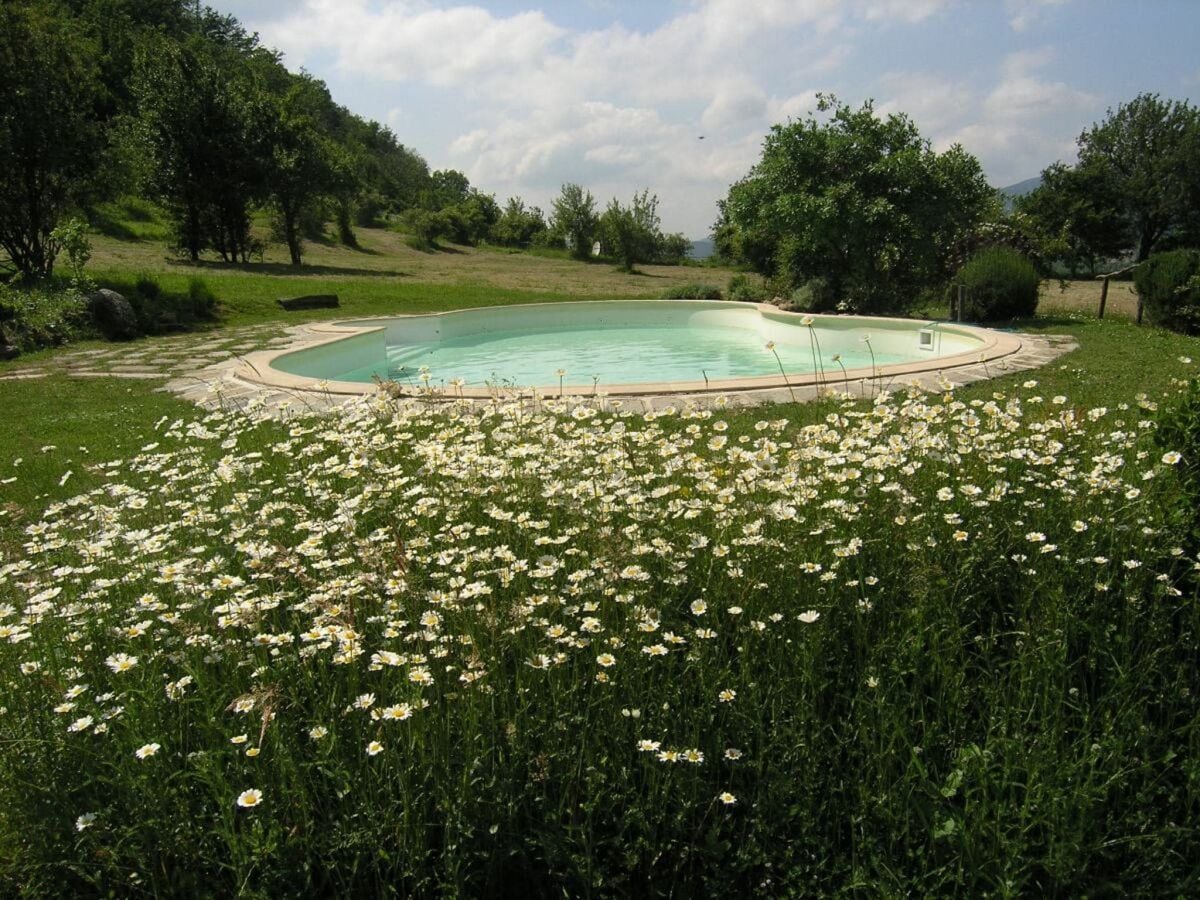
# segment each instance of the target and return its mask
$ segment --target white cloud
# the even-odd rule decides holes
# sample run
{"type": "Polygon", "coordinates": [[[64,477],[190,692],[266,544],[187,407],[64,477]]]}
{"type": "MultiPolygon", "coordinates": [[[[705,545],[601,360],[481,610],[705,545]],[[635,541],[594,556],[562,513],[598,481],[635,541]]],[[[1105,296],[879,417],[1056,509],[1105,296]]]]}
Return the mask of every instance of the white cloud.
{"type": "Polygon", "coordinates": [[[771,123],[784,124],[790,120],[798,120],[806,118],[809,114],[816,112],[818,102],[817,91],[812,90],[782,98],[772,97],[768,102],[768,118],[771,123]]]}
{"type": "Polygon", "coordinates": [[[720,86],[712,100],[701,115],[701,122],[706,132],[714,132],[730,129],[760,126],[767,108],[767,98],[765,92],[755,83],[748,81],[735,81],[720,86]]]}
{"type": "Polygon", "coordinates": [[[1052,49],[1044,49],[1009,54],[1002,65],[1000,79],[980,103],[977,117],[941,139],[941,144],[960,143],[979,158],[996,183],[1000,185],[1031,177],[1056,160],[1074,159],[1074,138],[1088,123],[1100,101],[1097,97],[1062,82],[1041,79],[1037,71],[1053,59],[1052,49]]]}
{"type": "MultiPolygon", "coordinates": [[[[403,86],[403,137],[444,165],[463,169],[475,184],[502,197],[517,194],[545,208],[565,180],[585,184],[600,198],[627,197],[644,186],[659,194],[665,227],[696,234],[715,218],[714,202],[758,160],[763,137],[772,123],[803,118],[816,108],[816,90],[857,74],[846,69],[865,32],[923,22],[963,3],[946,0],[675,0],[674,14],[652,29],[636,30],[617,23],[591,31],[562,25],[572,16],[557,6],[508,14],[468,5],[437,5],[431,0],[306,0],[288,16],[261,25],[264,41],[285,51],[293,67],[310,58],[327,60],[359,85],[375,85],[380,93],[403,86]],[[438,121],[445,138],[439,146],[424,144],[418,130],[444,97],[460,111],[438,121]],[[441,92],[420,94],[429,85],[441,92]]],[[[1063,133],[1058,117],[1069,119],[1093,99],[1061,82],[1038,77],[1051,55],[1043,49],[1009,56],[992,91],[924,73],[900,72],[859,82],[843,98],[855,104],[866,96],[884,97],[879,112],[904,111],[939,147],[960,139],[987,164],[1037,170],[1060,153],[1059,145],[1035,135],[1063,133]]],[[[1009,15],[1026,23],[1048,0],[1007,0],[1009,15]]],[[[400,134],[398,99],[389,96],[387,119],[400,134]]]]}
{"type": "Polygon", "coordinates": [[[1062,6],[1071,0],[1006,0],[1006,8],[1009,14],[1009,25],[1015,32],[1024,32],[1040,23],[1047,8],[1062,6]]]}
{"type": "Polygon", "coordinates": [[[971,115],[975,99],[969,87],[961,82],[925,73],[888,73],[880,79],[885,99],[876,105],[876,112],[881,116],[903,112],[914,122],[921,133],[936,144],[939,137],[971,115]]]}
{"type": "Polygon", "coordinates": [[[866,21],[891,20],[899,20],[911,23],[919,22],[935,14],[950,5],[954,0],[876,0],[867,4],[863,14],[866,21]]]}
{"type": "Polygon", "coordinates": [[[508,17],[498,17],[477,6],[434,8],[422,3],[394,0],[376,10],[363,0],[310,0],[292,16],[264,27],[264,40],[285,49],[294,65],[317,49],[332,48],[337,54],[337,65],[347,71],[392,81],[419,80],[440,86],[461,85],[498,72],[527,69],[567,32],[549,21],[542,12],[524,12],[508,17]]]}

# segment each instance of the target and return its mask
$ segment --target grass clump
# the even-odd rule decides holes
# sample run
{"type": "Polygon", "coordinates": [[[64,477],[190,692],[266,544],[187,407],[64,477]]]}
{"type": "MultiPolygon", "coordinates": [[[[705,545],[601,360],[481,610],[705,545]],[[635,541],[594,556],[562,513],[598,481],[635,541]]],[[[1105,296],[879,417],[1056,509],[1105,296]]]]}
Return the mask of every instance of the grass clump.
{"type": "Polygon", "coordinates": [[[974,398],[885,395],[874,403],[828,402],[801,425],[774,410],[746,414],[674,409],[646,416],[570,401],[484,408],[397,406],[377,397],[330,417],[266,424],[236,413],[165,417],[142,448],[92,468],[81,492],[24,514],[19,549],[0,562],[0,706],[10,742],[0,747],[0,872],[9,884],[99,893],[173,893],[485,895],[522,883],[539,895],[837,893],[868,883],[885,894],[1187,893],[1200,843],[1189,739],[1200,716],[1200,628],[1194,558],[1176,541],[1178,461],[1154,443],[1152,402],[1088,409],[1028,384],[974,398]]]}
{"type": "Polygon", "coordinates": [[[718,300],[722,299],[722,293],[719,287],[710,284],[698,283],[688,283],[667,288],[659,296],[664,299],[697,299],[718,300]]]}

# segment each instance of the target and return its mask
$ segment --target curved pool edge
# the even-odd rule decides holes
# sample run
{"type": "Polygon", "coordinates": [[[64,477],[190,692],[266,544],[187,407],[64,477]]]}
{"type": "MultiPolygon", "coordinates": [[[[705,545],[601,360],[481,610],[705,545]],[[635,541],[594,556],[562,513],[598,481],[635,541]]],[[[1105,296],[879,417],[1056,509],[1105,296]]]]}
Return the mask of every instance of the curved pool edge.
{"type": "MultiPolygon", "coordinates": [[[[516,393],[561,394],[601,394],[612,397],[688,394],[728,394],[775,389],[836,389],[839,385],[879,379],[894,380],[992,363],[1020,353],[1026,344],[1020,332],[1002,332],[976,326],[937,321],[938,328],[962,333],[982,342],[980,346],[966,352],[907,363],[851,369],[842,374],[796,373],[707,381],[647,382],[632,384],[564,384],[524,385],[508,389],[462,387],[444,395],[449,399],[487,400],[516,393]]],[[[273,367],[274,361],[297,352],[383,332],[388,321],[413,317],[449,316],[478,309],[497,311],[509,308],[539,306],[580,306],[585,304],[632,301],[570,301],[552,304],[519,304],[415,314],[323,321],[296,326],[297,339],[290,346],[250,353],[240,359],[232,374],[240,380],[275,390],[351,397],[375,394],[381,389],[376,382],[351,382],[294,375],[273,367]]],[[[738,306],[757,309],[765,317],[800,320],[811,314],[785,311],[766,303],[745,303],[738,306]]],[[[853,318],[886,323],[910,325],[924,321],[899,317],[812,315],[813,320],[853,318]]],[[[426,396],[425,392],[404,389],[404,396],[426,396]]],[[[663,300],[638,302],[675,302],[663,300]]]]}

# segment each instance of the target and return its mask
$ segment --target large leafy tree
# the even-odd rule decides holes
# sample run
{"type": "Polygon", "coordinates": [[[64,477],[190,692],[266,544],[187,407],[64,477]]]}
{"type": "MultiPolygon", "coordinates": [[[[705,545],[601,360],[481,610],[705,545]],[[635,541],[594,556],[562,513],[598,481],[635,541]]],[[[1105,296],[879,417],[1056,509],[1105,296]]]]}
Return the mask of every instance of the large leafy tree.
{"type": "Polygon", "coordinates": [[[73,21],[57,15],[49,4],[12,2],[0,6],[0,243],[15,268],[26,277],[39,278],[51,275],[59,248],[52,233],[66,213],[83,200],[96,170],[100,137],[97,119],[99,84],[94,48],[73,21]]]}
{"type": "Polygon", "coordinates": [[[635,264],[652,262],[657,258],[661,241],[660,221],[657,212],[658,199],[645,189],[639,194],[635,194],[629,206],[622,206],[615,197],[609,204],[599,223],[602,246],[607,254],[619,260],[624,271],[632,271],[635,264]]]}
{"type": "Polygon", "coordinates": [[[378,225],[387,213],[398,213],[416,206],[422,197],[431,187],[431,176],[427,163],[414,151],[401,144],[391,130],[374,121],[364,120],[340,107],[342,119],[340,129],[341,141],[349,156],[349,162],[359,185],[350,200],[356,222],[364,226],[378,225]]]}
{"type": "Polygon", "coordinates": [[[1023,216],[1031,223],[1035,236],[1043,246],[1045,255],[1061,260],[1073,273],[1083,269],[1094,272],[1100,261],[1120,256],[1129,249],[1130,224],[1122,212],[1118,189],[1111,174],[1098,167],[1076,168],[1057,163],[1043,171],[1041,186],[1016,201],[1018,217],[1023,216]]]}
{"type": "Polygon", "coordinates": [[[326,196],[334,196],[350,177],[343,163],[343,152],[330,135],[322,120],[322,114],[333,108],[323,84],[301,74],[287,77],[289,82],[281,94],[267,96],[266,130],[263,137],[268,155],[264,161],[264,184],[277,215],[278,230],[288,248],[292,265],[299,266],[302,262],[302,244],[301,225],[304,214],[326,196]]]}
{"type": "Polygon", "coordinates": [[[1106,204],[1111,218],[1125,227],[1124,251],[1132,251],[1139,262],[1169,241],[1196,240],[1200,235],[1200,122],[1200,110],[1186,102],[1163,100],[1157,94],[1142,94],[1113,111],[1079,137],[1078,178],[1107,186],[1106,204]]]}
{"type": "Polygon", "coordinates": [[[567,241],[571,249],[572,255],[579,259],[589,259],[598,232],[599,220],[593,195],[577,184],[569,183],[562,186],[560,195],[552,201],[551,230],[556,236],[567,241]]]}
{"type": "Polygon", "coordinates": [[[822,97],[817,111],[832,115],[774,126],[765,141],[761,160],[745,178],[731,187],[716,228],[723,250],[789,287],[817,277],[826,280],[834,296],[847,307],[861,311],[902,309],[948,273],[953,247],[962,236],[999,209],[995,193],[988,185],[977,160],[957,145],[939,155],[905,115],[876,116],[870,102],[855,110],[831,97],[822,97]]]}
{"type": "Polygon", "coordinates": [[[431,173],[429,185],[423,199],[423,205],[432,210],[440,210],[463,203],[471,197],[473,190],[466,175],[458,170],[438,170],[431,173]]]}
{"type": "Polygon", "coordinates": [[[194,262],[208,245],[215,247],[226,260],[245,259],[250,249],[249,206],[264,193],[264,171],[268,149],[264,146],[266,113],[260,87],[249,76],[240,50],[197,35],[182,43],[157,35],[146,40],[136,53],[133,76],[133,93],[138,111],[132,132],[146,190],[173,213],[181,247],[194,262]]]}

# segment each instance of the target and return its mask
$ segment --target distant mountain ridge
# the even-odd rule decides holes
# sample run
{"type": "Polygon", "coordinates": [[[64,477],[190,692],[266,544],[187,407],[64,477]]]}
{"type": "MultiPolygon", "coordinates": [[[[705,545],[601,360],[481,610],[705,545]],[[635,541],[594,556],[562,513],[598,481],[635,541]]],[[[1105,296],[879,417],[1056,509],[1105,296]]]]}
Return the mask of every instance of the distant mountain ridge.
{"type": "Polygon", "coordinates": [[[714,251],[714,243],[712,239],[706,238],[702,239],[691,239],[692,248],[688,256],[693,259],[704,259],[712,256],[714,251]]]}
{"type": "Polygon", "coordinates": [[[998,189],[1003,199],[1006,211],[1011,211],[1015,204],[1016,199],[1027,195],[1038,189],[1042,183],[1042,179],[1040,175],[998,189]]]}

